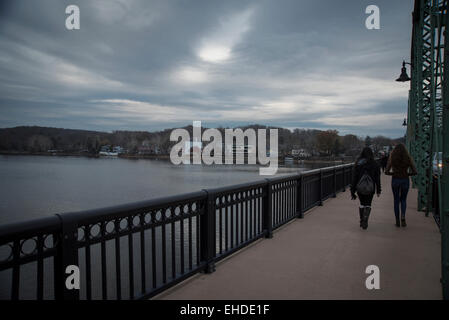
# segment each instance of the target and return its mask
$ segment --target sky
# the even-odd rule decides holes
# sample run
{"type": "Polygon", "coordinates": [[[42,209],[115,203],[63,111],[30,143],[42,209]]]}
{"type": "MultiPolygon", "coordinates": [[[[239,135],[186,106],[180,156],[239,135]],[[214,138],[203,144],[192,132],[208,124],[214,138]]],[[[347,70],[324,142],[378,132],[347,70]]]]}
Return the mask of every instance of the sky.
{"type": "Polygon", "coordinates": [[[407,114],[407,98],[410,84],[393,81],[399,76],[402,61],[410,59],[413,0],[252,0],[94,0],[38,0],[0,0],[0,128],[30,125],[105,131],[120,130],[154,131],[188,125],[200,120],[205,127],[230,127],[258,124],[288,128],[335,129],[342,134],[400,137],[406,133],[402,123],[407,114]],[[375,4],[380,8],[380,30],[368,30],[365,25],[367,6],[375,4]],[[66,30],[67,5],[77,5],[80,10],[80,30],[66,30]]]}

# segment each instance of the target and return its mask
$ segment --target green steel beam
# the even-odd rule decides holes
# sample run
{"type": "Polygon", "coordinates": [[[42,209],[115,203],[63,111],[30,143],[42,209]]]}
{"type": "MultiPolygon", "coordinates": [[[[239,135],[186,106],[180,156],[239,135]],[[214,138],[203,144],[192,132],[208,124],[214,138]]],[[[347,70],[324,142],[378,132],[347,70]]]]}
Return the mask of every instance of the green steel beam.
{"type": "MultiPolygon", "coordinates": [[[[442,143],[443,161],[443,167],[442,174],[439,181],[441,193],[440,200],[440,220],[441,240],[442,272],[443,299],[449,300],[449,64],[444,64],[443,71],[442,94],[443,102],[441,108],[441,120],[439,128],[439,137],[441,137],[442,143]]],[[[449,15],[447,9],[448,1],[445,1],[444,15],[442,18],[444,25],[449,25],[449,15]]],[[[449,41],[444,42],[444,61],[449,61],[449,41]]],[[[445,28],[444,33],[445,39],[449,39],[449,30],[445,28]]]]}
{"type": "Polygon", "coordinates": [[[438,114],[436,106],[441,104],[442,45],[444,41],[442,32],[444,28],[442,16],[444,10],[444,4],[448,0],[416,0],[415,5],[412,44],[412,80],[409,101],[409,119],[407,143],[417,166],[418,174],[413,180],[415,186],[418,190],[418,210],[428,212],[432,210],[432,191],[431,187],[432,163],[432,158],[436,148],[435,141],[439,141],[435,134],[435,118],[438,114]]]}
{"type": "Polygon", "coordinates": [[[449,79],[449,64],[443,63],[449,60],[449,40],[449,31],[445,28],[449,23],[449,16],[447,8],[449,0],[416,0],[413,15],[412,43],[411,58],[412,68],[411,87],[409,93],[407,139],[407,145],[416,163],[418,174],[413,180],[413,186],[418,189],[418,210],[428,213],[433,210],[432,205],[432,157],[437,152],[443,152],[443,172],[437,178],[440,213],[441,247],[443,298],[449,300],[449,159],[449,79]]]}

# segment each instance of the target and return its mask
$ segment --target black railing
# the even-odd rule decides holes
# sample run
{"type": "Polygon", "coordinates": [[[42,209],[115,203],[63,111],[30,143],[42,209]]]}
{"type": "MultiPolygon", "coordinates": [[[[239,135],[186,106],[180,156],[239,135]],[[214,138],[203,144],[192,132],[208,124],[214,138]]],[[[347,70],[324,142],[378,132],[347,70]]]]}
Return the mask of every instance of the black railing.
{"type": "Polygon", "coordinates": [[[28,222],[9,225],[0,227],[0,299],[147,299],[199,272],[214,272],[216,262],[263,237],[272,238],[272,231],[295,218],[302,218],[307,210],[322,204],[324,200],[345,189],[350,184],[353,165],[349,164],[304,172],[296,175],[271,178],[241,185],[205,190],[193,193],[83,212],[63,214],[28,222]],[[80,289],[66,289],[67,276],[65,272],[68,265],[78,266],[80,271],[80,289]]]}

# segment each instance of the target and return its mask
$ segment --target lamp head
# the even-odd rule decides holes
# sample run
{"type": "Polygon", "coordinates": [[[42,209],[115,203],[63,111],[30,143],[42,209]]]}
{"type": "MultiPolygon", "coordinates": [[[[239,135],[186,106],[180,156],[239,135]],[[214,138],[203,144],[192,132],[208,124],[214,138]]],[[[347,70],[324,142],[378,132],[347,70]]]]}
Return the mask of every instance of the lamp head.
{"type": "Polygon", "coordinates": [[[406,82],[411,80],[409,76],[407,75],[407,71],[405,66],[405,62],[404,60],[403,65],[401,69],[401,73],[398,79],[396,79],[396,81],[401,82],[406,82]]]}

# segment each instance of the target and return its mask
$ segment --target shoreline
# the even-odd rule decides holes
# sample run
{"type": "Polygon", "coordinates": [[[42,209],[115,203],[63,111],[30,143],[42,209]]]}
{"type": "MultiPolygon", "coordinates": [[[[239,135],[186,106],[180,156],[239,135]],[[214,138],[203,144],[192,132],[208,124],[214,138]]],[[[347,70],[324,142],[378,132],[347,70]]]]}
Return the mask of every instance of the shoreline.
{"type": "MultiPolygon", "coordinates": [[[[61,157],[74,157],[97,158],[118,158],[134,160],[144,159],[153,160],[170,160],[170,155],[145,155],[125,154],[121,154],[117,156],[101,156],[98,154],[94,154],[70,152],[56,152],[52,153],[48,152],[28,152],[6,151],[0,151],[0,155],[9,156],[38,156],[61,157]]],[[[292,161],[284,161],[284,159],[279,159],[278,163],[283,164],[321,164],[319,163],[328,164],[342,164],[351,163],[353,160],[345,159],[321,159],[295,159],[292,161]]]]}

